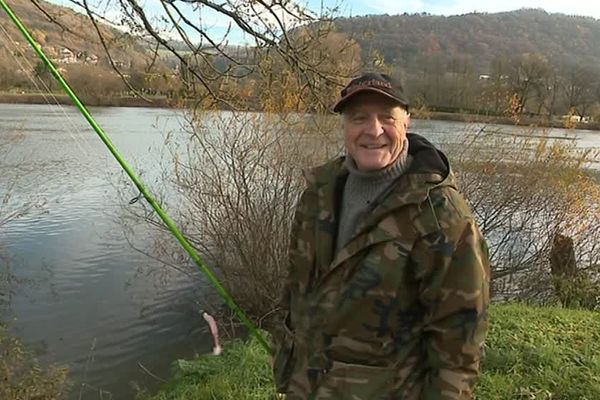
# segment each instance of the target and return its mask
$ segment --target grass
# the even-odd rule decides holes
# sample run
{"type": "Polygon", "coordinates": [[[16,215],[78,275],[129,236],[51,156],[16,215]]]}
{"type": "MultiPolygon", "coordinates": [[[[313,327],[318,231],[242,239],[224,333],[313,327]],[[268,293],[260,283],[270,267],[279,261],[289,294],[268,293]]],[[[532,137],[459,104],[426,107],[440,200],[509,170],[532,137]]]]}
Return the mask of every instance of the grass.
{"type": "Polygon", "coordinates": [[[213,399],[226,400],[238,400],[242,399],[255,400],[266,400],[276,397],[271,374],[270,357],[257,340],[252,339],[246,342],[239,340],[226,343],[226,348],[221,356],[206,356],[194,361],[178,360],[174,366],[175,374],[169,383],[157,394],[153,396],[142,392],[137,399],[154,400],[180,399],[185,400],[209,400],[213,399]]]}
{"type": "MultiPolygon", "coordinates": [[[[600,399],[600,313],[551,307],[535,307],[518,304],[492,305],[491,312],[491,328],[486,345],[485,359],[482,368],[482,376],[476,391],[477,398],[488,400],[571,400],[591,400],[600,399]]],[[[143,394],[139,397],[146,400],[176,400],[201,399],[205,400],[254,399],[268,400],[275,397],[269,363],[269,357],[254,339],[247,342],[235,341],[228,344],[223,355],[219,357],[206,356],[194,361],[177,361],[174,378],[156,395],[143,394]]]]}
{"type": "Polygon", "coordinates": [[[488,337],[486,355],[483,365],[483,372],[477,392],[480,399],[562,399],[585,400],[600,399],[600,313],[588,311],[545,307],[530,307],[516,304],[493,307],[491,329],[488,337]]]}

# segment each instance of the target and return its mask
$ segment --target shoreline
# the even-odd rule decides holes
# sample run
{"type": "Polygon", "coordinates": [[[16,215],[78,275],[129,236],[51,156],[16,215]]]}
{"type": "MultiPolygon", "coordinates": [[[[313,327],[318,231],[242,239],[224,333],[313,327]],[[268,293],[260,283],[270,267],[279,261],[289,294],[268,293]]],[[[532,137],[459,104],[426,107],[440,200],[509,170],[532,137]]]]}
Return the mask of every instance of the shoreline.
{"type": "MultiPolygon", "coordinates": [[[[549,120],[544,117],[521,116],[518,121],[506,116],[487,115],[483,114],[456,113],[422,110],[415,110],[411,112],[413,119],[451,121],[469,123],[485,123],[526,127],[538,127],[600,131],[600,122],[592,122],[584,123],[572,122],[567,125],[565,120],[549,120]]],[[[110,97],[102,96],[81,96],[81,100],[86,106],[117,107],[177,108],[187,102],[170,99],[165,96],[148,96],[151,103],[139,97],[131,96],[110,97]]],[[[48,104],[50,99],[48,94],[22,93],[0,93],[0,104],[48,104]]],[[[53,97],[58,104],[65,105],[73,105],[71,99],[65,94],[54,94],[53,97]]]]}
{"type": "Polygon", "coordinates": [[[427,120],[432,120],[451,121],[469,123],[483,123],[505,125],[524,127],[552,128],[581,130],[600,131],[600,122],[590,122],[586,123],[576,122],[567,123],[563,120],[549,120],[542,116],[531,117],[529,116],[521,116],[518,121],[506,116],[500,116],[480,114],[456,113],[433,111],[423,111],[417,110],[411,113],[411,118],[427,120]]]}
{"type": "MultiPolygon", "coordinates": [[[[153,102],[149,102],[141,98],[132,96],[109,97],[103,96],[89,96],[83,95],[79,97],[86,106],[123,107],[138,107],[161,108],[171,108],[174,101],[169,99],[165,96],[147,96],[153,102]]],[[[47,94],[25,93],[21,94],[17,93],[0,93],[0,104],[46,104],[55,102],[61,105],[73,105],[73,103],[67,94],[47,94]]]]}

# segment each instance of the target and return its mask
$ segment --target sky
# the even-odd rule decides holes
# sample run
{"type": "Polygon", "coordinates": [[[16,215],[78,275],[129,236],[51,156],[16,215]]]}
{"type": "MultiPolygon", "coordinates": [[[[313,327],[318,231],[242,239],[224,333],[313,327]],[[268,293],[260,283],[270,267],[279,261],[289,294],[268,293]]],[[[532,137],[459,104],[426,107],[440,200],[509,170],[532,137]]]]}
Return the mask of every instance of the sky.
{"type": "MultiPolygon", "coordinates": [[[[486,0],[380,0],[348,0],[342,7],[353,15],[378,14],[389,14],[416,13],[425,12],[437,15],[457,15],[474,12],[486,12],[490,13],[515,10],[522,8],[542,8],[548,12],[573,15],[590,16],[600,20],[600,2],[595,0],[486,0]]],[[[319,4],[319,1],[310,0],[309,3],[319,4]]]]}

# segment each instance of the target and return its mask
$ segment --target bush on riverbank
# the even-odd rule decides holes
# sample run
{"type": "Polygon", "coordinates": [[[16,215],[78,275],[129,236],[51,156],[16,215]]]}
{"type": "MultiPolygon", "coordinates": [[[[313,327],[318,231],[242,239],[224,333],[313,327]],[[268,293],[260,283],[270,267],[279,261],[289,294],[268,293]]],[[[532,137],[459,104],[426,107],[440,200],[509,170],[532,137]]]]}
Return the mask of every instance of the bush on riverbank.
{"type": "Polygon", "coordinates": [[[55,400],[65,398],[67,386],[67,368],[52,366],[42,369],[32,355],[22,345],[20,341],[10,335],[4,326],[0,323],[0,399],[21,400],[55,400]]]}
{"type": "Polygon", "coordinates": [[[600,153],[590,149],[579,149],[576,144],[544,137],[545,132],[532,130],[529,137],[516,137],[492,130],[467,136],[461,141],[450,142],[444,146],[456,174],[459,188],[471,204],[479,226],[490,247],[492,269],[492,293],[495,298],[516,299],[550,305],[557,300],[555,280],[560,278],[573,288],[569,297],[584,299],[591,309],[600,306],[594,299],[570,284],[573,277],[584,275],[592,288],[600,281],[600,188],[586,167],[600,160],[600,153]],[[556,265],[567,265],[572,267],[567,276],[556,265]],[[562,242],[571,244],[567,249],[562,242]]]}
{"type": "MultiPolygon", "coordinates": [[[[507,304],[491,306],[491,327],[487,342],[482,376],[476,392],[478,398],[488,400],[525,399],[600,399],[600,314],[595,312],[547,307],[534,307],[521,304],[507,304]]],[[[194,361],[177,361],[175,377],[161,392],[153,396],[142,395],[143,400],[238,399],[271,399],[275,396],[269,364],[269,357],[255,339],[245,343],[238,341],[226,345],[224,354],[220,357],[207,356],[194,361]]]]}

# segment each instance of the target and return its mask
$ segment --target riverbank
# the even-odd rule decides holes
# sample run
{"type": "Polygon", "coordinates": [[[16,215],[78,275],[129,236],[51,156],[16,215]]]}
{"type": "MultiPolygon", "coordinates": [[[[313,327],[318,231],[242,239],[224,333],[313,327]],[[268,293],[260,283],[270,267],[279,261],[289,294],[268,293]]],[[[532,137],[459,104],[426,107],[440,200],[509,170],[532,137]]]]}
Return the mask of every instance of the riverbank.
{"type": "MultiPolygon", "coordinates": [[[[478,398],[489,400],[500,400],[521,398],[550,399],[600,399],[600,313],[580,310],[572,310],[553,307],[536,307],[519,304],[492,305],[490,310],[491,328],[486,344],[485,357],[482,367],[482,374],[476,393],[478,398]]],[[[191,361],[176,361],[174,368],[174,375],[158,394],[141,393],[137,400],[232,399],[274,399],[275,395],[269,363],[270,358],[255,339],[246,342],[238,341],[226,344],[223,356],[207,356],[191,361]]]]}
{"type": "MultiPolygon", "coordinates": [[[[471,123],[483,123],[507,125],[561,128],[567,127],[564,120],[557,119],[551,120],[541,117],[531,117],[523,116],[517,121],[509,117],[479,114],[457,113],[423,110],[411,110],[411,117],[415,119],[425,119],[471,123]]],[[[86,106],[121,107],[136,107],[169,108],[182,106],[185,102],[177,102],[164,96],[148,96],[148,100],[133,96],[84,96],[80,98],[86,106]]],[[[51,99],[48,94],[22,93],[11,93],[5,92],[0,94],[0,104],[44,104],[57,102],[62,105],[72,105],[70,98],[64,94],[55,94],[51,99]]],[[[582,123],[572,122],[568,124],[568,128],[587,130],[600,130],[600,122],[592,122],[582,123]]]]}
{"type": "Polygon", "coordinates": [[[27,399],[52,400],[64,398],[68,389],[67,376],[67,368],[58,366],[52,366],[41,369],[32,352],[24,348],[20,341],[9,333],[4,325],[0,322],[0,399],[27,399]]]}
{"type": "Polygon", "coordinates": [[[507,125],[526,127],[557,128],[564,129],[596,130],[600,130],[600,122],[569,122],[559,119],[550,120],[544,117],[537,117],[521,116],[518,121],[506,116],[499,116],[479,114],[457,113],[415,110],[411,112],[411,117],[417,119],[425,119],[462,122],[467,123],[481,123],[507,125]]]}
{"type": "MultiPolygon", "coordinates": [[[[83,95],[79,97],[86,106],[125,107],[141,107],[164,108],[171,108],[173,101],[164,96],[148,96],[149,101],[139,97],[129,96],[87,96],[83,95]]],[[[66,94],[58,94],[50,95],[46,93],[0,93],[0,104],[49,104],[74,105],[71,100],[66,94]]]]}

